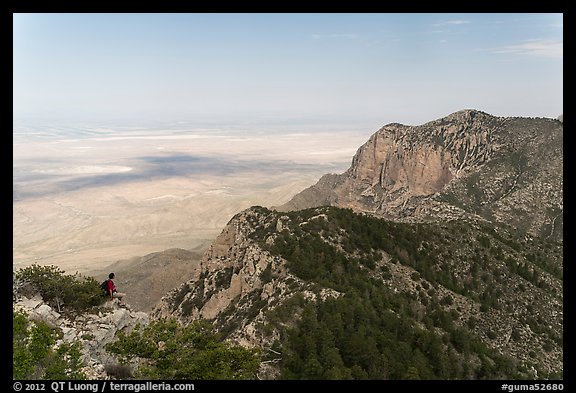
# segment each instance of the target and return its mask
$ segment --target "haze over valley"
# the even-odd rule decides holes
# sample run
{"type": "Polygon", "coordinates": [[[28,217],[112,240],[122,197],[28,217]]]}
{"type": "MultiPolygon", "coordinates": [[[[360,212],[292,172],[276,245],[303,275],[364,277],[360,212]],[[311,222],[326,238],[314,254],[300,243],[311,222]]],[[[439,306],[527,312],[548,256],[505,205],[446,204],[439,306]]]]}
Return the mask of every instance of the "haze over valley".
{"type": "Polygon", "coordinates": [[[327,172],[340,172],[349,166],[351,156],[369,133],[356,130],[340,130],[330,133],[310,127],[307,133],[303,127],[276,132],[254,128],[201,128],[180,124],[161,128],[91,127],[15,127],[13,171],[13,269],[17,269],[35,263],[56,265],[67,271],[91,272],[119,260],[172,248],[202,251],[235,213],[253,205],[273,206],[287,202],[293,195],[315,182],[319,176],[327,172]]]}

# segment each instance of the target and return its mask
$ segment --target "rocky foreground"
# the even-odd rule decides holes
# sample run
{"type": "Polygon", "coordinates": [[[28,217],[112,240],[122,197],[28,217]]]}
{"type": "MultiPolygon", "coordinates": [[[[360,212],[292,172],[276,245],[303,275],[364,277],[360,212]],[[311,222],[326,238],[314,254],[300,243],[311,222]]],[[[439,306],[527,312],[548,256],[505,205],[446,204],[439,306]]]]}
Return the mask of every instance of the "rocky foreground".
{"type": "Polygon", "coordinates": [[[129,305],[120,305],[117,299],[107,302],[95,313],[84,313],[72,318],[59,313],[43,301],[40,295],[36,294],[30,298],[20,295],[13,304],[13,311],[23,311],[29,318],[43,321],[62,332],[62,338],[55,343],[57,347],[64,343],[72,343],[79,342],[81,346],[81,360],[84,365],[81,371],[86,375],[87,379],[101,380],[108,379],[115,374],[115,370],[119,368],[117,359],[105,350],[105,345],[117,339],[116,334],[120,331],[129,332],[137,325],[146,326],[150,321],[148,313],[131,311],[129,305]]]}

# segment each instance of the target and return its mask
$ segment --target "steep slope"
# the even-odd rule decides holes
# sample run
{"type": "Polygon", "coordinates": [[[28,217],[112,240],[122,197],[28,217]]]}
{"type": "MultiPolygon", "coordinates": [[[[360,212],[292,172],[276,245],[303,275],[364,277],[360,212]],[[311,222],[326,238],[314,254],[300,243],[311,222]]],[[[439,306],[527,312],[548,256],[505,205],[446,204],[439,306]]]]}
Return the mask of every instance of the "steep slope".
{"type": "Polygon", "coordinates": [[[201,318],[209,319],[224,336],[241,344],[262,347],[269,357],[261,371],[260,378],[406,378],[412,374],[424,378],[544,378],[562,375],[562,248],[560,243],[542,239],[526,240],[512,229],[495,227],[488,223],[456,221],[438,224],[408,224],[391,222],[336,208],[318,208],[283,214],[255,206],[235,216],[203,257],[201,274],[165,296],[151,317],[175,316],[185,322],[201,318]],[[315,373],[307,375],[305,363],[315,360],[319,364],[315,373]],[[383,361],[390,366],[382,370],[371,370],[369,364],[383,361]],[[421,368],[409,371],[413,356],[420,358],[421,368]],[[360,354],[366,345],[371,346],[369,360],[362,360],[360,354]],[[331,361],[339,365],[331,371],[331,361]],[[390,348],[405,348],[400,353],[390,348]]]}
{"type": "Polygon", "coordinates": [[[277,208],[280,212],[327,205],[350,208],[385,218],[409,222],[431,221],[478,216],[488,220],[510,224],[533,236],[547,236],[561,241],[563,225],[563,124],[559,120],[538,118],[507,118],[495,117],[476,110],[464,110],[419,126],[407,126],[395,123],[386,125],[372,136],[357,152],[349,169],[341,175],[326,175],[315,185],[303,191],[286,204],[277,208]]]}
{"type": "MultiPolygon", "coordinates": [[[[201,268],[194,277],[163,297],[152,313],[152,317],[177,316],[183,321],[187,322],[201,318],[215,320],[222,331],[242,344],[249,345],[270,346],[273,340],[259,337],[254,327],[264,321],[263,308],[278,305],[297,293],[308,290],[311,285],[289,272],[284,259],[271,254],[252,238],[255,231],[261,231],[270,225],[279,230],[283,225],[275,220],[275,213],[266,209],[255,207],[238,214],[230,221],[204,255],[201,261],[201,268]]],[[[334,291],[326,290],[323,296],[336,295],[334,291]]],[[[316,296],[311,292],[306,292],[312,297],[316,296]]]]}
{"type": "Polygon", "coordinates": [[[235,215],[205,254],[194,277],[163,297],[151,315],[155,318],[174,316],[185,322],[202,318],[210,320],[225,337],[245,345],[260,346],[266,355],[259,378],[308,379],[429,379],[562,378],[563,372],[563,167],[563,124],[556,119],[498,118],[479,111],[464,110],[420,126],[386,125],[359,148],[348,171],[324,176],[317,183],[274,211],[257,206],[235,215]]]}

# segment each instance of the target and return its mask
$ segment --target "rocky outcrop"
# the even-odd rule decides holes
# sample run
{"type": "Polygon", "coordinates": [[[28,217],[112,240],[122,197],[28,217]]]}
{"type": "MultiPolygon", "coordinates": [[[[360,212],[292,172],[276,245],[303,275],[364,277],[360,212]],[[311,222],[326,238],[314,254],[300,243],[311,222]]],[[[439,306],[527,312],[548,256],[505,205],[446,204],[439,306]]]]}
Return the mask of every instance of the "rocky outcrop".
{"type": "Polygon", "coordinates": [[[563,185],[562,167],[563,157],[563,123],[553,119],[495,117],[476,110],[464,110],[419,126],[407,126],[395,123],[386,125],[372,136],[357,152],[349,169],[341,175],[326,175],[315,185],[303,191],[286,204],[277,208],[282,212],[326,205],[350,208],[388,219],[411,222],[441,220],[471,217],[510,224],[531,235],[562,239],[563,185]]]}
{"type": "MultiPolygon", "coordinates": [[[[184,283],[163,297],[151,313],[151,318],[176,317],[184,323],[201,318],[212,320],[214,327],[229,339],[241,345],[262,348],[265,353],[272,351],[271,345],[278,338],[278,332],[273,329],[263,329],[268,323],[268,315],[278,307],[299,294],[310,300],[340,296],[337,291],[326,289],[319,291],[312,290],[312,284],[304,281],[288,271],[285,259],[273,255],[261,247],[252,239],[254,232],[263,228],[273,228],[275,232],[282,232],[283,218],[276,219],[272,212],[255,207],[234,216],[206,252],[201,261],[201,270],[195,278],[184,283]]],[[[267,363],[263,363],[261,374],[266,374],[266,378],[274,378],[275,370],[268,367],[267,363]]],[[[273,235],[267,241],[273,243],[273,235]]]]}
{"type": "Polygon", "coordinates": [[[56,348],[65,342],[71,344],[77,342],[81,343],[81,360],[85,366],[81,371],[90,379],[111,379],[107,369],[118,365],[118,360],[105,350],[105,346],[116,339],[116,335],[118,331],[130,332],[136,325],[145,326],[149,324],[149,315],[143,312],[135,312],[130,310],[127,305],[120,306],[117,300],[110,301],[103,305],[97,313],[85,313],[72,318],[61,315],[44,302],[40,296],[36,294],[30,298],[20,295],[13,304],[13,311],[23,311],[29,318],[43,321],[62,332],[62,338],[56,342],[56,348]]]}

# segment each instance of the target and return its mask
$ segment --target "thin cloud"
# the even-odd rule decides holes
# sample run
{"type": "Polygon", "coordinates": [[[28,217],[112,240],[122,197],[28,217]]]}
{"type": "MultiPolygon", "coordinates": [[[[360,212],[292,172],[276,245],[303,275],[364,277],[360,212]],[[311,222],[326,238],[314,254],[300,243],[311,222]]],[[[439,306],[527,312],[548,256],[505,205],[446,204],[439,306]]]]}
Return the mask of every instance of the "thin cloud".
{"type": "Polygon", "coordinates": [[[563,42],[546,40],[538,40],[528,40],[520,44],[507,46],[494,50],[494,53],[505,53],[523,55],[528,55],[544,57],[559,58],[563,58],[563,42]]]}
{"type": "Polygon", "coordinates": [[[447,26],[456,25],[460,25],[472,23],[470,21],[466,20],[447,20],[449,21],[444,21],[433,24],[432,25],[432,26],[437,27],[447,26]]]}
{"type": "Polygon", "coordinates": [[[355,39],[359,37],[359,35],[358,34],[348,33],[335,33],[333,34],[314,34],[313,33],[312,38],[316,40],[325,39],[355,39]]]}

